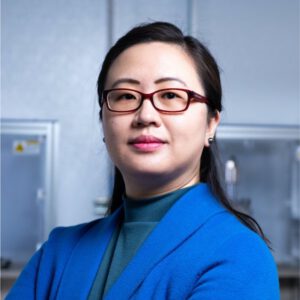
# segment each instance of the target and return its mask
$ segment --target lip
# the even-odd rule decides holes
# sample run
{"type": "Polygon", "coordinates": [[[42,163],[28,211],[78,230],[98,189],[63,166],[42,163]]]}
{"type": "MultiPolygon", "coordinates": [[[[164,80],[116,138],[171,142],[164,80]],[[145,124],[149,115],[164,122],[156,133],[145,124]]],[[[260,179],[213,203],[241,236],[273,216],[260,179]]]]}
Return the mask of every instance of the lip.
{"type": "Polygon", "coordinates": [[[150,135],[142,135],[135,138],[129,139],[129,145],[133,146],[136,150],[143,152],[153,152],[159,150],[166,142],[163,140],[157,137],[150,135]]]}

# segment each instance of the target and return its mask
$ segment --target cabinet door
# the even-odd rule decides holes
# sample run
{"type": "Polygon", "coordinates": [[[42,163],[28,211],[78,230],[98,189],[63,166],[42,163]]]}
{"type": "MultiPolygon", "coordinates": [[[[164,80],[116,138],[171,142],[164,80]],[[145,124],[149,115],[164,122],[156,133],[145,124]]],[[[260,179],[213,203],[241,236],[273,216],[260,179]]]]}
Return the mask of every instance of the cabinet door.
{"type": "Polygon", "coordinates": [[[1,256],[10,260],[14,263],[23,263],[27,261],[42,241],[44,228],[44,195],[45,173],[45,137],[36,135],[23,135],[1,134],[1,186],[1,231],[2,235],[1,240],[1,256]]]}

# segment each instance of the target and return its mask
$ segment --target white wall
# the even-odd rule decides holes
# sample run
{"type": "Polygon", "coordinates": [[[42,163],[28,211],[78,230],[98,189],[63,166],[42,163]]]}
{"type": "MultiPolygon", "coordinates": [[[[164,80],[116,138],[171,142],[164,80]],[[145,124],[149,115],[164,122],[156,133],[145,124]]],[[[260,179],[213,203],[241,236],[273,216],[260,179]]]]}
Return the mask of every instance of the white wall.
{"type": "Polygon", "coordinates": [[[124,34],[134,26],[141,23],[157,21],[164,21],[171,22],[178,26],[183,30],[187,32],[189,29],[190,23],[189,19],[191,6],[189,4],[190,1],[184,0],[156,0],[152,1],[146,0],[131,0],[127,1],[121,0],[112,0],[112,18],[111,22],[112,28],[112,40],[114,41],[124,34]]]}
{"type": "Polygon", "coordinates": [[[98,120],[98,109],[96,93],[96,82],[99,69],[108,46],[108,40],[106,26],[106,1],[90,0],[86,1],[76,0],[63,1],[59,0],[44,1],[32,0],[23,1],[11,0],[3,0],[2,8],[2,117],[7,118],[38,119],[57,119],[60,123],[60,154],[58,166],[57,207],[57,224],[64,225],[85,221],[94,217],[92,210],[92,201],[95,197],[108,195],[109,184],[107,175],[109,167],[106,153],[102,144],[102,135],[98,120]]]}
{"type": "Polygon", "coordinates": [[[102,135],[98,120],[98,109],[96,93],[96,81],[101,63],[110,41],[114,41],[136,23],[154,20],[170,21],[180,26],[186,33],[190,31],[200,38],[212,51],[223,70],[222,75],[224,90],[225,109],[223,119],[225,123],[300,124],[299,97],[299,0],[254,0],[250,1],[232,0],[225,1],[209,0],[154,0],[150,1],[138,0],[65,0],[37,1],[2,0],[2,54],[2,118],[58,119],[61,126],[58,189],[57,225],[73,224],[94,218],[92,210],[92,200],[97,196],[109,196],[109,181],[110,164],[102,142],[102,135]]]}
{"type": "Polygon", "coordinates": [[[226,123],[291,124],[300,124],[300,93],[299,89],[300,83],[299,70],[300,66],[299,55],[299,41],[300,37],[299,24],[299,0],[258,0],[244,1],[238,0],[220,1],[216,0],[202,1],[193,0],[193,15],[192,32],[203,39],[217,59],[223,71],[222,76],[224,92],[224,102],[225,110],[222,117],[226,123]]]}

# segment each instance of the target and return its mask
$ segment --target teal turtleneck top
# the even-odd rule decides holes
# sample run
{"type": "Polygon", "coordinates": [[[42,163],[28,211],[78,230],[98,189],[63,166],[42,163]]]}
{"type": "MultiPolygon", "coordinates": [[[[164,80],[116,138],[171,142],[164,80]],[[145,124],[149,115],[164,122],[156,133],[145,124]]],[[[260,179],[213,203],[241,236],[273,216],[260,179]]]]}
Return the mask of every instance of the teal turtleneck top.
{"type": "Polygon", "coordinates": [[[105,253],[99,268],[90,292],[88,300],[102,299],[133,257],[139,248],[147,237],[173,204],[185,193],[192,187],[187,187],[167,194],[145,199],[132,199],[128,197],[123,197],[124,209],[124,220],[115,231],[105,253]]]}

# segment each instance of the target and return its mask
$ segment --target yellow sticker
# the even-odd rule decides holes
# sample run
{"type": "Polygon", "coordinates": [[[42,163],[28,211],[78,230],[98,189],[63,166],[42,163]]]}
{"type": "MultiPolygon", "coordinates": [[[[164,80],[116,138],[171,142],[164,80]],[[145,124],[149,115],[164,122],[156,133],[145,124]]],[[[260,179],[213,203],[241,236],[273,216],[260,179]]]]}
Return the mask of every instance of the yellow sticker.
{"type": "Polygon", "coordinates": [[[24,150],[24,146],[23,145],[19,143],[19,144],[16,145],[15,150],[17,152],[22,153],[24,150]]]}
{"type": "Polygon", "coordinates": [[[15,140],[13,143],[13,153],[19,155],[38,155],[40,152],[40,141],[38,140],[34,140],[30,139],[32,140],[15,140]]]}

